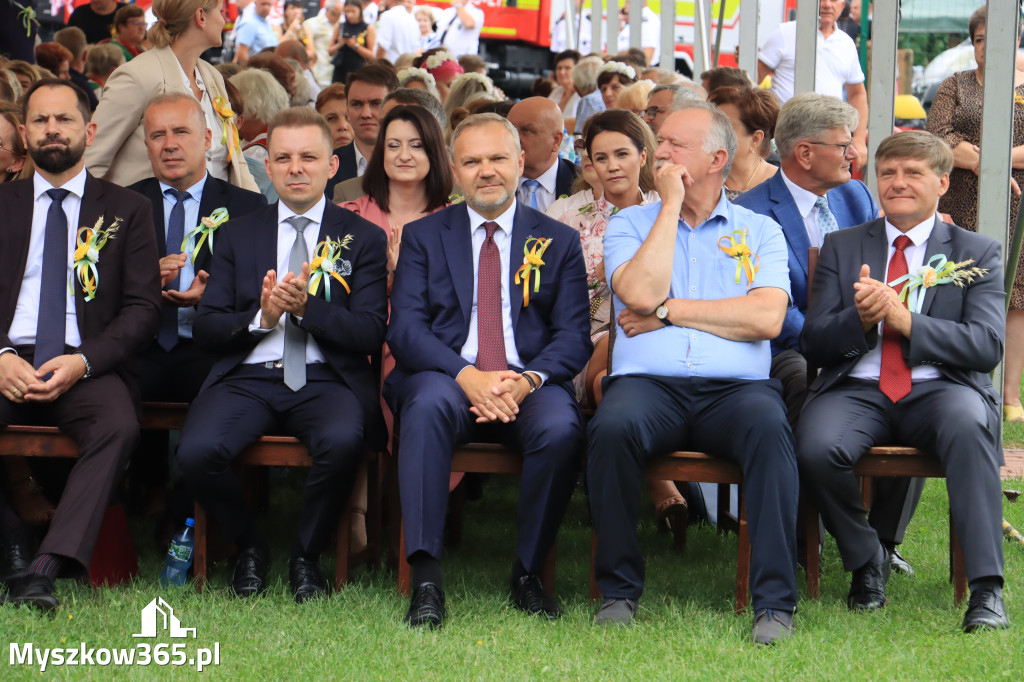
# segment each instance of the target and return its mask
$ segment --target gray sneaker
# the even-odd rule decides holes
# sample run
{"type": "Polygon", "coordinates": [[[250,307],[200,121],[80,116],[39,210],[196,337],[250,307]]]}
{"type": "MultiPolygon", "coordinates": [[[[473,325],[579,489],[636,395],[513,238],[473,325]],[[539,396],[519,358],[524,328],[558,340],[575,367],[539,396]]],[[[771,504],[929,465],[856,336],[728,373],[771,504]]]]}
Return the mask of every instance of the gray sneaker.
{"type": "Polygon", "coordinates": [[[630,626],[637,610],[637,603],[631,600],[625,599],[611,599],[605,601],[599,610],[595,618],[595,625],[603,626],[612,625],[625,627],[630,626]]]}
{"type": "Polygon", "coordinates": [[[781,638],[788,638],[793,636],[793,614],[785,611],[770,609],[762,609],[757,611],[752,629],[752,641],[757,644],[769,645],[781,638]]]}

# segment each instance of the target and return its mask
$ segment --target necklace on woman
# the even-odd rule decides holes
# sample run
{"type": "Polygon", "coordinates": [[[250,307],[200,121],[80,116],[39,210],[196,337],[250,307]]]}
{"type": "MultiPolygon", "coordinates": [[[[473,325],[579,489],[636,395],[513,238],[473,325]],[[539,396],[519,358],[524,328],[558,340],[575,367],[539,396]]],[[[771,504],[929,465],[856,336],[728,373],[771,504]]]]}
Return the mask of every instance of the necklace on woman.
{"type": "MultiPolygon", "coordinates": [[[[765,162],[763,158],[759,158],[758,162],[755,166],[749,177],[747,179],[743,187],[737,191],[743,192],[747,191],[750,185],[751,180],[753,179],[755,175],[765,162]]],[[[725,183],[727,189],[733,189],[728,187],[728,182],[725,183]]],[[[731,190],[736,191],[738,190],[731,190]]]]}

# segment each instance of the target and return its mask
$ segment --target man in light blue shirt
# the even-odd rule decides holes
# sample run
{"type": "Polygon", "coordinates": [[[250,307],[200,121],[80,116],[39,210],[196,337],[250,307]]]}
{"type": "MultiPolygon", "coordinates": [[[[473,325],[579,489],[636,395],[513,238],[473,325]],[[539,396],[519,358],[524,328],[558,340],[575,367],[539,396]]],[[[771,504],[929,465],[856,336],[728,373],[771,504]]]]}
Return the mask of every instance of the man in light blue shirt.
{"type": "Polygon", "coordinates": [[[234,61],[244,66],[247,62],[250,56],[258,53],[268,47],[276,47],[279,41],[277,36],[267,19],[274,5],[273,0],[254,0],[254,14],[237,28],[236,37],[236,52],[234,61]]]}
{"type": "Polygon", "coordinates": [[[644,563],[636,535],[645,460],[679,449],[700,450],[738,463],[743,471],[745,496],[750,509],[751,585],[755,615],[752,638],[762,645],[790,635],[797,594],[795,571],[797,479],[792,433],[786,420],[779,382],[769,379],[771,339],[779,333],[790,298],[786,242],[777,222],[728,203],[721,189],[737,144],[729,119],[712,105],[699,102],[670,115],[662,125],[657,141],[655,185],[663,201],[622,211],[609,222],[604,243],[605,263],[618,315],[611,376],[588,434],[588,473],[592,516],[598,537],[594,571],[605,601],[596,619],[599,624],[630,624],[643,587],[644,563]]]}

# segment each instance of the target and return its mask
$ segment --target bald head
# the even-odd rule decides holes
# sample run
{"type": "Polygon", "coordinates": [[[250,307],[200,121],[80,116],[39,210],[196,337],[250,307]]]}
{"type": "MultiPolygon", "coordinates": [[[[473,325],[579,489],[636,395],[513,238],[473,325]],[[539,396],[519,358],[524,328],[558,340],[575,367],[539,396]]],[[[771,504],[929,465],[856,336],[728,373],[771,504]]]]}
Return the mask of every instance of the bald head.
{"type": "Polygon", "coordinates": [[[523,175],[527,178],[535,179],[541,176],[557,162],[558,150],[563,138],[564,124],[561,111],[554,101],[544,97],[532,97],[523,100],[513,106],[508,115],[508,119],[518,131],[525,158],[523,175]]]}

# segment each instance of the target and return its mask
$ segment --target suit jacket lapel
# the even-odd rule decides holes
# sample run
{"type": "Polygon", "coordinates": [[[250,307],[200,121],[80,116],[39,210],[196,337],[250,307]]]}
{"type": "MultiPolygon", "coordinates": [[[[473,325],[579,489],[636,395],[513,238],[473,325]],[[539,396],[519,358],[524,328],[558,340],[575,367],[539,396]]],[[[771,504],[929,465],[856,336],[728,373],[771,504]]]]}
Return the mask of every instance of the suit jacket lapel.
{"type": "Polygon", "coordinates": [[[870,276],[874,279],[884,282],[886,280],[888,245],[885,226],[885,218],[870,222],[868,230],[868,238],[862,242],[862,248],[861,263],[867,264],[870,269],[870,276]]]}
{"type": "Polygon", "coordinates": [[[775,204],[772,211],[802,268],[805,278],[808,272],[808,251],[810,244],[803,218],[800,213],[790,192],[780,172],[768,180],[770,197],[775,204]]]}
{"type": "MultiPolygon", "coordinates": [[[[927,265],[930,259],[937,254],[943,254],[949,259],[955,261],[957,256],[951,253],[949,244],[953,237],[953,229],[957,229],[938,219],[936,215],[933,229],[927,243],[923,265],[927,265]]],[[[927,315],[935,294],[936,287],[931,287],[924,290],[924,300],[921,310],[922,314],[927,315]]]]}
{"type": "MultiPolygon", "coordinates": [[[[256,275],[259,287],[262,287],[263,278],[269,270],[278,271],[277,253],[278,237],[278,205],[276,202],[263,210],[265,214],[265,219],[254,221],[259,227],[253,236],[256,257],[254,261],[257,270],[256,275]]],[[[277,272],[279,279],[286,273],[277,272]]],[[[257,302],[259,299],[259,294],[257,294],[257,302]]]]}
{"type": "Polygon", "coordinates": [[[845,197],[838,191],[829,191],[826,195],[829,209],[836,220],[839,229],[850,227],[850,211],[847,205],[845,197]]]}
{"type": "Polygon", "coordinates": [[[526,241],[530,235],[529,231],[536,225],[535,217],[522,209],[522,205],[518,204],[514,217],[511,239],[508,279],[511,310],[511,324],[514,331],[517,327],[518,319],[523,307],[523,296],[516,293],[522,288],[522,279],[517,287],[515,283],[515,276],[521,263],[520,254],[524,253],[526,241]]]}
{"type": "MultiPolygon", "coordinates": [[[[99,217],[103,216],[103,228],[109,228],[116,217],[105,215],[103,197],[104,193],[102,183],[91,175],[87,174],[84,193],[81,203],[78,225],[70,225],[69,228],[77,234],[78,229],[83,226],[93,226],[99,217]]],[[[85,313],[87,309],[84,292],[81,286],[74,285],[75,294],[76,314],[80,334],[85,338],[85,313]]],[[[100,272],[100,282],[97,288],[97,301],[99,299],[102,283],[102,272],[100,272]]],[[[99,262],[96,267],[98,271],[103,267],[99,262]]],[[[116,235],[113,239],[117,239],[116,235]]]]}
{"type": "MultiPolygon", "coordinates": [[[[212,175],[207,174],[207,178],[203,186],[203,190],[198,213],[199,219],[210,216],[217,208],[226,207],[227,203],[227,198],[222,190],[222,185],[214,179],[212,175]]],[[[213,253],[212,249],[213,239],[208,235],[202,247],[195,260],[195,271],[204,270],[208,272],[213,253]]],[[[196,227],[196,225],[185,225],[185,234],[196,227]]],[[[229,214],[229,219],[233,218],[229,214]]]]}
{"type": "Polygon", "coordinates": [[[155,177],[144,182],[143,193],[150,201],[153,209],[153,218],[158,247],[158,255],[162,257],[167,254],[166,233],[164,206],[164,199],[160,191],[159,181],[155,177]]]}
{"type": "Polygon", "coordinates": [[[18,193],[13,204],[9,209],[12,220],[3,227],[5,238],[1,243],[5,243],[5,247],[0,252],[0,260],[4,273],[9,273],[7,297],[3,302],[3,317],[13,319],[26,264],[31,233],[34,204],[34,182],[31,179],[17,182],[18,193]]]}
{"type": "Polygon", "coordinates": [[[474,286],[472,237],[467,208],[463,205],[458,205],[452,209],[451,219],[448,223],[442,247],[467,328],[471,315],[474,286]]]}

